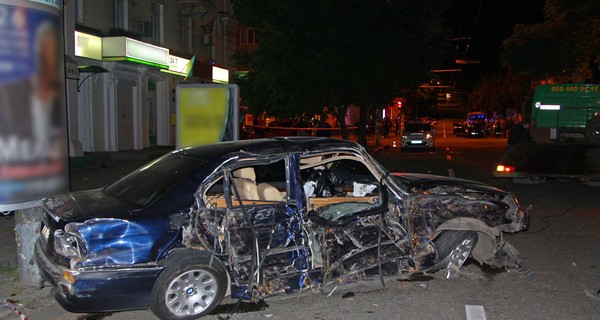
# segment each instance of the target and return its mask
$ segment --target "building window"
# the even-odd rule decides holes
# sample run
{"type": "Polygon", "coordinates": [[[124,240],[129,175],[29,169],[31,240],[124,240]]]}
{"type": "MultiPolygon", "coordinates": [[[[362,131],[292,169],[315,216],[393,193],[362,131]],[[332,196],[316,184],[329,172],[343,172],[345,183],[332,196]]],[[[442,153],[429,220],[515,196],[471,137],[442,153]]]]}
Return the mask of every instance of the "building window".
{"type": "Polygon", "coordinates": [[[239,38],[238,36],[240,46],[247,46],[256,45],[257,43],[257,33],[255,29],[253,28],[240,28],[239,31],[239,38]]]}
{"type": "Polygon", "coordinates": [[[115,29],[128,30],[128,0],[114,0],[114,25],[115,29]]]}
{"type": "Polygon", "coordinates": [[[151,13],[152,35],[152,41],[157,44],[162,44],[163,42],[164,27],[163,24],[163,15],[164,5],[156,3],[151,3],[151,13]]]}

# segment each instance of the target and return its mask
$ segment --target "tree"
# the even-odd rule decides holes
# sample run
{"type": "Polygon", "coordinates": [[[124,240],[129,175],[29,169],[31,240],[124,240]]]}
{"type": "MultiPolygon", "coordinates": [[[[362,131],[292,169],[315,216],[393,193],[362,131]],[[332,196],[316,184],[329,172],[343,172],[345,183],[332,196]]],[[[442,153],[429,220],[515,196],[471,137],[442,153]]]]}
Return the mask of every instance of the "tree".
{"type": "Polygon", "coordinates": [[[504,113],[507,107],[520,107],[526,99],[526,97],[531,95],[529,78],[522,74],[516,75],[507,70],[500,73],[488,75],[481,78],[468,96],[468,105],[470,111],[482,111],[490,114],[494,111],[504,113]]]}
{"type": "Polygon", "coordinates": [[[546,0],[544,8],[545,20],[541,23],[530,25],[517,25],[512,36],[503,41],[502,59],[505,66],[510,66],[515,73],[527,72],[533,77],[537,78],[554,77],[563,80],[593,79],[593,73],[598,71],[600,60],[600,1],[572,0],[546,0]]]}
{"type": "MultiPolygon", "coordinates": [[[[253,112],[266,111],[271,114],[289,116],[307,113],[320,113],[326,105],[338,110],[340,127],[345,128],[344,117],[346,107],[353,104],[361,107],[361,129],[366,123],[367,107],[389,104],[402,87],[415,87],[425,79],[439,58],[446,34],[442,27],[440,17],[445,7],[445,0],[407,1],[349,1],[343,0],[267,1],[234,0],[235,15],[241,25],[250,26],[256,29],[259,36],[259,47],[255,50],[238,52],[236,59],[238,63],[248,67],[247,77],[240,82],[241,92],[245,102],[253,112]]],[[[359,141],[366,144],[365,133],[361,130],[359,141]]]]}

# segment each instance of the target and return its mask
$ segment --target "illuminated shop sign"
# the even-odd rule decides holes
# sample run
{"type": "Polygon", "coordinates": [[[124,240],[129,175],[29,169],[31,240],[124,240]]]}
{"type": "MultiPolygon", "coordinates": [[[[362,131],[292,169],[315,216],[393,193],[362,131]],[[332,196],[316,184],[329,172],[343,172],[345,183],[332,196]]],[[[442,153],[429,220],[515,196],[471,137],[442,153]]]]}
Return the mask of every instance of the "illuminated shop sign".
{"type": "Polygon", "coordinates": [[[169,66],[168,70],[160,70],[163,72],[169,73],[182,76],[186,76],[188,71],[188,66],[191,60],[180,57],[172,55],[169,55],[169,66]]]}
{"type": "Polygon", "coordinates": [[[75,31],[75,55],[81,57],[93,59],[98,60],[102,60],[102,38],[93,35],[87,34],[81,32],[75,31]]]}
{"type": "Polygon", "coordinates": [[[132,39],[125,37],[106,37],[102,39],[102,56],[104,60],[121,61],[129,61],[142,64],[158,67],[162,69],[169,69],[169,51],[168,49],[156,46],[132,39]]]}
{"type": "Polygon", "coordinates": [[[237,140],[239,136],[238,127],[238,103],[239,95],[237,85],[231,84],[226,85],[218,84],[179,84],[177,88],[176,117],[176,147],[181,148],[191,147],[225,141],[237,140]]]}
{"type": "Polygon", "coordinates": [[[229,70],[227,69],[222,68],[214,66],[212,68],[212,81],[216,83],[221,83],[225,84],[229,83],[229,70]]]}

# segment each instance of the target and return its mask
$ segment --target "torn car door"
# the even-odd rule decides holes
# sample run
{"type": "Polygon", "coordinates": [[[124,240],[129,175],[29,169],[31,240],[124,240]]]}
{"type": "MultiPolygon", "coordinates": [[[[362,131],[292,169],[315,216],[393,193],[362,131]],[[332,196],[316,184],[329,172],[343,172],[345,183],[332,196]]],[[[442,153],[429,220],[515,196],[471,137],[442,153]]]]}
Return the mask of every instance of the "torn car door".
{"type": "Polygon", "coordinates": [[[271,160],[267,163],[253,163],[251,167],[235,168],[226,173],[225,186],[225,196],[228,203],[223,225],[229,250],[229,259],[233,277],[232,282],[238,293],[242,287],[247,294],[247,287],[254,284],[253,293],[257,299],[287,293],[299,287],[298,283],[308,269],[309,251],[305,244],[301,217],[295,204],[289,201],[287,159],[271,160]]]}

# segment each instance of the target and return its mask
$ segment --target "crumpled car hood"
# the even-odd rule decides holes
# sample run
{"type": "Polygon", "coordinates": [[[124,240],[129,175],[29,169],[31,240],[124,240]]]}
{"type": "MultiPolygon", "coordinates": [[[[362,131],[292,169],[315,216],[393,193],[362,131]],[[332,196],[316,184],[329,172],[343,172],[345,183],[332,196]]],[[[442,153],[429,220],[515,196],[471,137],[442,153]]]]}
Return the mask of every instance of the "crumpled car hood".
{"type": "Polygon", "coordinates": [[[44,199],[42,202],[44,209],[56,219],[60,219],[67,222],[74,221],[79,221],[94,218],[106,217],[117,218],[121,217],[131,210],[139,209],[139,206],[118,199],[107,194],[101,189],[94,189],[85,191],[63,194],[44,199]]]}
{"type": "Polygon", "coordinates": [[[408,173],[393,173],[392,175],[400,179],[411,193],[424,193],[428,194],[435,193],[445,193],[456,192],[460,189],[471,192],[497,193],[502,194],[507,194],[507,192],[484,183],[470,180],[448,177],[428,174],[408,173]]]}

